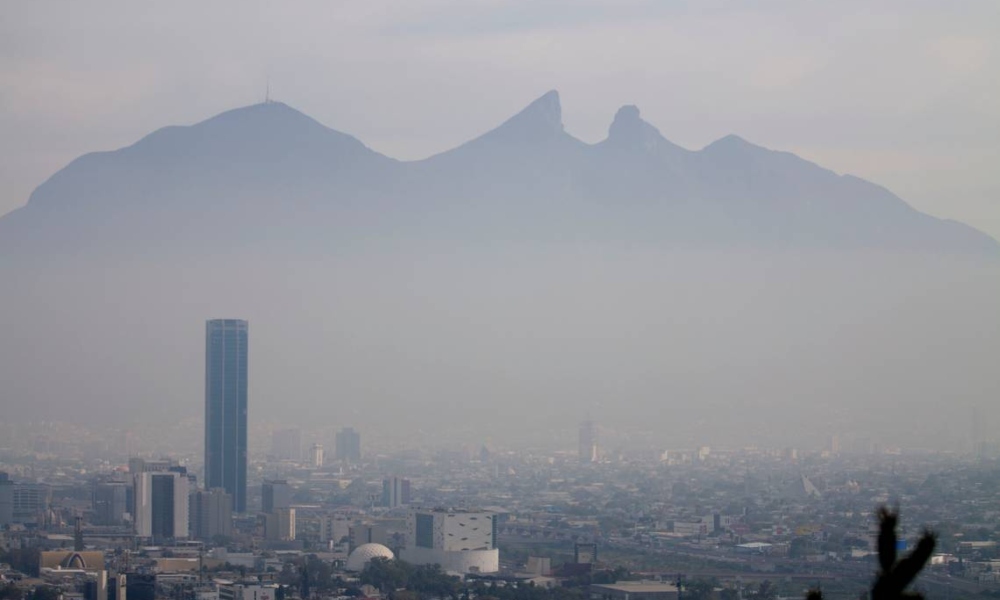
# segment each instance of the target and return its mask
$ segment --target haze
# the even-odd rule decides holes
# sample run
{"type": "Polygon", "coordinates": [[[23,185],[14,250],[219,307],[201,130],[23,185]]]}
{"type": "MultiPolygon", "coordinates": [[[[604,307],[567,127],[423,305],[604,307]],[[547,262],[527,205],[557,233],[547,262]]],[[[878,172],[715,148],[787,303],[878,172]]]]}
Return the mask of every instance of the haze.
{"type": "Polygon", "coordinates": [[[23,207],[1,219],[0,377],[5,418],[130,423],[198,417],[203,401],[204,321],[218,316],[250,320],[251,421],[329,428],[351,424],[381,435],[443,441],[571,439],[579,420],[590,416],[626,441],[642,437],[663,445],[746,444],[821,446],[830,435],[868,437],[902,447],[965,448],[973,412],[994,423],[1000,334],[1000,215],[996,52],[1000,7],[969,2],[956,12],[931,3],[838,3],[835,8],[788,2],[754,10],[725,3],[481,2],[309,3],[291,12],[274,5],[119,4],[101,11],[71,3],[54,12],[30,3],[11,5],[0,27],[4,89],[0,102],[0,211],[23,207]]]}

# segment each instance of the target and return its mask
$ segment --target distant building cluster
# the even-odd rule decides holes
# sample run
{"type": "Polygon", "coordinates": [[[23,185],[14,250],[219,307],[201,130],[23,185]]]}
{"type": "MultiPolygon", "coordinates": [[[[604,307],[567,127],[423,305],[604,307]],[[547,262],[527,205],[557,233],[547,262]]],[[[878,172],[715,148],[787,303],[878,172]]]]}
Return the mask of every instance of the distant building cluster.
{"type": "MultiPolygon", "coordinates": [[[[777,597],[757,582],[746,584],[760,569],[801,585],[797,569],[811,577],[866,572],[876,541],[867,505],[890,500],[897,486],[905,489],[914,520],[942,514],[938,500],[959,489],[968,501],[948,515],[956,530],[932,561],[936,573],[965,578],[983,588],[1000,590],[998,534],[990,517],[1000,512],[994,491],[998,485],[988,448],[976,441],[969,456],[906,453],[883,447],[867,435],[821,436],[814,450],[694,445],[665,449],[668,435],[632,454],[617,448],[622,436],[590,419],[567,422],[553,451],[502,446],[484,435],[460,448],[388,449],[395,440],[362,437],[358,428],[340,425],[310,431],[286,426],[248,427],[249,329],[246,320],[218,319],[206,322],[203,462],[197,450],[175,458],[136,453],[115,463],[28,458],[0,474],[0,546],[15,563],[21,549],[39,548],[32,575],[64,592],[64,600],[279,600],[290,598],[386,597],[384,590],[360,585],[361,574],[381,560],[397,560],[461,577],[463,585],[528,586],[565,593],[564,587],[589,600],[675,600],[693,594],[754,598],[777,597]],[[652,572],[649,581],[619,580],[625,571],[608,561],[621,558],[667,565],[678,556],[703,562],[722,588],[690,588],[679,572],[652,572]],[[312,589],[335,582],[342,588],[312,589]]],[[[14,582],[15,567],[0,567],[0,576],[14,582]]],[[[912,537],[916,527],[903,533],[901,550],[912,537]]]]}

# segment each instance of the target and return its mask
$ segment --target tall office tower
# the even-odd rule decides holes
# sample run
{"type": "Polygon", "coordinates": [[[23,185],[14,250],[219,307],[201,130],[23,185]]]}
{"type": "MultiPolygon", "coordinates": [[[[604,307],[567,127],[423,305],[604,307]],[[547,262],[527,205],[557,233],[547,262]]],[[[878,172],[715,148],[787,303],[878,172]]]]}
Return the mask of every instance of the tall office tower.
{"type": "Polygon", "coordinates": [[[579,461],[583,463],[588,463],[597,462],[599,457],[598,446],[598,435],[596,423],[588,420],[581,423],[579,431],[579,461]]]}
{"type": "Polygon", "coordinates": [[[323,467],[324,461],[324,449],[322,445],[318,443],[312,445],[310,452],[311,456],[311,462],[313,467],[318,468],[323,467]]]}
{"type": "Polygon", "coordinates": [[[273,541],[291,541],[295,540],[296,534],[296,510],[293,508],[286,508],[282,509],[277,509],[272,512],[262,514],[264,534],[265,539],[273,541]]]}
{"type": "Polygon", "coordinates": [[[302,457],[302,453],[301,430],[296,428],[277,430],[272,433],[272,453],[274,457],[279,460],[288,460],[299,461],[302,457]]]}
{"type": "Polygon", "coordinates": [[[359,462],[361,458],[361,449],[360,434],[351,427],[345,427],[335,435],[336,456],[337,460],[352,462],[359,462]]]}
{"type": "Polygon", "coordinates": [[[35,483],[17,483],[13,486],[13,522],[25,524],[44,524],[51,505],[52,495],[51,487],[47,484],[35,483]]]}
{"type": "Polygon", "coordinates": [[[120,600],[155,600],[156,596],[156,583],[157,575],[153,573],[142,572],[144,573],[134,572],[125,575],[125,590],[123,595],[115,595],[120,600]]]}
{"type": "Polygon", "coordinates": [[[189,533],[189,517],[188,478],[186,473],[175,471],[166,472],[147,472],[137,473],[134,477],[135,530],[137,537],[159,539],[170,539],[187,538],[189,533]]]}
{"type": "Polygon", "coordinates": [[[14,483],[9,479],[9,475],[5,472],[0,472],[0,528],[12,524],[14,515],[14,483]]]}
{"type": "Polygon", "coordinates": [[[198,540],[211,541],[217,536],[231,537],[232,533],[232,498],[226,491],[220,488],[209,490],[200,490],[191,495],[191,510],[190,519],[192,536],[198,540]]]}
{"type": "Polygon", "coordinates": [[[349,539],[351,521],[343,515],[334,513],[322,515],[318,518],[319,530],[319,541],[325,544],[338,544],[345,537],[349,539]]]}
{"type": "Polygon", "coordinates": [[[83,600],[108,600],[108,590],[107,586],[108,582],[107,571],[102,569],[95,572],[86,574],[84,582],[83,600]]]}
{"type": "Polygon", "coordinates": [[[107,600],[126,600],[127,596],[127,576],[124,572],[119,572],[108,578],[108,591],[107,600]]]}
{"type": "Polygon", "coordinates": [[[241,513],[246,511],[247,469],[247,442],[248,324],[245,320],[219,319],[207,321],[206,330],[205,427],[205,489],[222,488],[233,497],[233,512],[241,513]]]}
{"type": "Polygon", "coordinates": [[[411,485],[409,479],[397,477],[390,477],[383,480],[382,501],[382,506],[390,508],[395,508],[409,504],[411,500],[411,485]]]}
{"type": "Polygon", "coordinates": [[[352,552],[359,547],[366,544],[373,543],[387,545],[391,543],[389,539],[389,532],[384,524],[362,523],[357,523],[348,526],[348,534],[349,552],[352,552]]]}
{"type": "Polygon", "coordinates": [[[291,507],[291,500],[292,492],[290,487],[286,480],[265,480],[262,485],[262,512],[267,513],[271,513],[279,509],[287,509],[291,507]]]}
{"type": "Polygon", "coordinates": [[[95,482],[93,497],[94,523],[103,526],[116,526],[124,524],[126,515],[129,511],[128,507],[129,495],[129,486],[126,481],[115,479],[103,479],[95,482]]]}

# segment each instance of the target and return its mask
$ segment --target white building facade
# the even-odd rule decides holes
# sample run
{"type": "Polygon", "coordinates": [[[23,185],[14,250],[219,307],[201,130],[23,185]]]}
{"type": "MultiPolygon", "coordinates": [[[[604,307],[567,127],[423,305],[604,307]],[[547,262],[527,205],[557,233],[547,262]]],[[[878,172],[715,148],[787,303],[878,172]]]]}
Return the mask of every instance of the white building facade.
{"type": "Polygon", "coordinates": [[[472,573],[494,573],[499,571],[499,552],[496,546],[496,515],[488,511],[476,510],[459,510],[439,508],[429,509],[414,508],[410,511],[407,518],[406,545],[399,555],[402,560],[415,564],[440,564],[445,571],[465,574],[472,573]]]}

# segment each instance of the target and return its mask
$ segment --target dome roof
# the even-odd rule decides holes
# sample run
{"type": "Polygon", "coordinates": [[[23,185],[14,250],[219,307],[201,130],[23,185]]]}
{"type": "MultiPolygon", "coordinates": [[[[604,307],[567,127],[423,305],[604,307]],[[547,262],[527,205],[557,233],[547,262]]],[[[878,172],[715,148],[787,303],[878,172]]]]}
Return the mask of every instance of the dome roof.
{"type": "Polygon", "coordinates": [[[346,565],[348,571],[362,571],[372,559],[380,557],[392,560],[395,554],[387,547],[381,544],[375,543],[367,543],[360,546],[353,551],[348,558],[346,565]]]}

